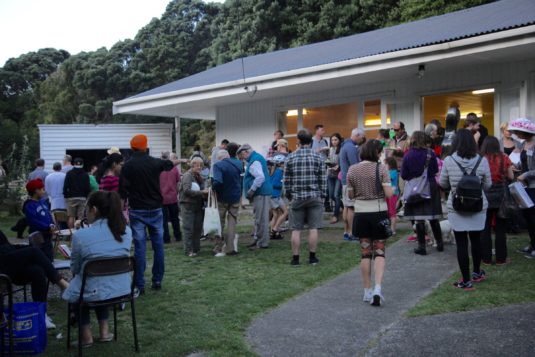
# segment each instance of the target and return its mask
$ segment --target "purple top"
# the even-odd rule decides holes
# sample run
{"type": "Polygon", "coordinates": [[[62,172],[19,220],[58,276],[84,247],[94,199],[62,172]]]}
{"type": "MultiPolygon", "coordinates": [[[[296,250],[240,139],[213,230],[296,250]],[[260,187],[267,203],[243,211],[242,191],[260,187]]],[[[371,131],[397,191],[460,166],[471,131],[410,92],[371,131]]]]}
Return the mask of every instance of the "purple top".
{"type": "Polygon", "coordinates": [[[402,162],[401,169],[401,176],[405,181],[421,176],[423,172],[427,156],[428,151],[431,155],[428,167],[428,177],[429,181],[433,181],[435,177],[438,172],[438,166],[435,153],[429,149],[415,148],[411,148],[405,155],[402,162]]]}

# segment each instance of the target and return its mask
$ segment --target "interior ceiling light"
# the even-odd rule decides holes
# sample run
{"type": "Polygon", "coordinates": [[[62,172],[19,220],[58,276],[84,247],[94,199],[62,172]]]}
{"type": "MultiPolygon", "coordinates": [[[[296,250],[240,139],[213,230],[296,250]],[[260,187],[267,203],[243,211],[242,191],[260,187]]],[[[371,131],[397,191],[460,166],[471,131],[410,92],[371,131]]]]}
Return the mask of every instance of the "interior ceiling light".
{"type": "MultiPolygon", "coordinates": [[[[297,116],[298,114],[298,110],[296,109],[292,109],[294,110],[288,110],[287,114],[285,115],[290,116],[297,116]]],[[[303,113],[303,115],[306,115],[307,113],[307,111],[304,107],[302,111],[303,113]]]]}
{"type": "Polygon", "coordinates": [[[486,89],[476,90],[472,91],[472,94],[476,95],[490,93],[494,93],[494,88],[488,88],[490,89],[486,89]]]}

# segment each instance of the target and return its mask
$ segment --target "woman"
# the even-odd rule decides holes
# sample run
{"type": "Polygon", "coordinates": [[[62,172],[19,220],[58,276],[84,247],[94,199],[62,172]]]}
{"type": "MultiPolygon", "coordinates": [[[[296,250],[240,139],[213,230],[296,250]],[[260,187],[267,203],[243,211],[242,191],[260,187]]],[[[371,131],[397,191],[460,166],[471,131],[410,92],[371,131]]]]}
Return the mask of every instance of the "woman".
{"type": "Polygon", "coordinates": [[[430,123],[425,126],[424,131],[427,136],[428,136],[429,140],[429,146],[434,152],[437,157],[441,157],[442,148],[441,141],[438,135],[438,128],[436,124],[430,123]]]}
{"type": "Polygon", "coordinates": [[[285,157],[286,157],[289,155],[288,144],[287,140],[282,138],[278,140],[276,144],[276,149],[273,154],[272,156],[281,155],[285,157]]]}
{"type": "Polygon", "coordinates": [[[425,224],[425,220],[429,220],[437,246],[437,250],[441,252],[444,250],[440,225],[439,220],[442,216],[442,209],[439,189],[435,177],[438,173],[438,165],[437,158],[433,150],[428,148],[429,138],[423,131],[415,131],[410,140],[410,149],[404,157],[401,168],[401,177],[406,181],[420,177],[427,169],[427,178],[431,195],[430,199],[414,201],[408,200],[405,203],[404,218],[416,221],[416,231],[418,243],[418,247],[414,250],[414,254],[426,255],[425,224]]]}
{"type": "Polygon", "coordinates": [[[512,137],[512,133],[508,130],[507,130],[509,123],[505,122],[500,125],[501,137],[502,140],[500,144],[503,149],[503,152],[507,155],[509,155],[515,150],[516,144],[512,137]]]}
{"type": "MultiPolygon", "coordinates": [[[[132,243],[132,233],[125,221],[121,211],[121,202],[118,193],[98,191],[91,194],[87,201],[87,217],[91,226],[87,228],[78,230],[73,235],[71,261],[71,269],[74,277],[70,285],[63,294],[62,298],[70,303],[75,303],[79,300],[84,265],[88,260],[107,257],[129,257],[132,243]]],[[[105,277],[99,277],[87,278],[84,294],[84,301],[97,301],[106,300],[129,294],[131,290],[131,278],[129,273],[105,277]]],[[[99,325],[100,334],[99,341],[104,342],[112,341],[114,335],[109,332],[108,307],[99,307],[95,309],[99,325]]],[[[83,308],[80,317],[81,321],[82,345],[87,348],[94,343],[90,325],[89,308],[83,308]]]]}
{"type": "Polygon", "coordinates": [[[351,199],[355,199],[352,234],[360,238],[361,256],[361,262],[360,266],[364,287],[364,294],[363,301],[379,307],[384,301],[381,288],[385,267],[385,254],[386,240],[389,236],[384,228],[385,223],[389,225],[387,207],[385,199],[393,195],[389,174],[386,166],[379,163],[379,158],[383,148],[381,143],[377,140],[372,139],[364,144],[360,149],[361,162],[350,167],[347,174],[348,194],[351,199]],[[375,286],[372,291],[371,284],[371,263],[374,259],[375,286]]]}
{"type": "Polygon", "coordinates": [[[202,158],[198,157],[194,157],[190,162],[190,169],[182,177],[179,188],[180,206],[180,211],[182,223],[185,256],[193,257],[197,256],[200,251],[200,242],[203,226],[203,209],[204,199],[209,191],[205,189],[205,183],[201,174],[204,164],[202,158]]]}
{"type": "Polygon", "coordinates": [[[495,245],[496,265],[502,265],[506,264],[507,253],[506,238],[506,233],[507,219],[500,218],[497,214],[504,197],[508,181],[514,180],[513,166],[509,157],[500,150],[500,142],[495,136],[488,136],[484,139],[480,155],[484,155],[488,162],[491,174],[492,184],[491,188],[485,192],[488,201],[488,205],[485,226],[482,237],[482,263],[488,265],[492,264],[492,250],[491,227],[494,226],[496,238],[495,245]]]}
{"type": "MultiPolygon", "coordinates": [[[[508,130],[513,133],[512,137],[516,140],[517,139],[524,140],[521,149],[520,157],[522,174],[516,178],[526,185],[526,190],[531,199],[535,202],[535,123],[528,119],[521,118],[513,120],[509,123],[508,130]]],[[[521,251],[531,257],[535,258],[535,207],[522,210],[526,221],[530,238],[530,244],[521,251]]]]}
{"type": "Polygon", "coordinates": [[[334,211],[330,223],[333,224],[337,223],[339,219],[341,203],[341,182],[338,178],[338,173],[340,172],[339,163],[339,156],[341,145],[343,141],[341,136],[338,132],[331,136],[329,154],[327,162],[328,169],[327,170],[327,176],[328,192],[330,200],[334,201],[334,211]]]}
{"type": "Polygon", "coordinates": [[[454,283],[455,287],[467,290],[473,290],[473,282],[479,282],[485,279],[485,271],[480,269],[481,257],[481,250],[480,235],[485,226],[486,212],[488,203],[483,193],[483,209],[479,212],[469,213],[456,211],[453,207],[453,198],[456,192],[457,186],[463,175],[460,165],[468,173],[472,172],[478,164],[475,174],[481,179],[483,190],[491,187],[491,176],[487,158],[479,158],[477,144],[471,132],[466,129],[459,129],[456,134],[452,146],[453,154],[445,159],[440,178],[440,186],[446,189],[451,189],[447,204],[448,210],[448,218],[453,229],[457,245],[457,258],[462,275],[462,279],[454,283]],[[469,273],[468,240],[470,238],[473,267],[473,273],[469,273]]]}
{"type": "Polygon", "coordinates": [[[103,191],[113,191],[117,192],[119,188],[119,178],[124,159],[122,155],[117,153],[114,153],[104,158],[99,169],[98,176],[99,182],[99,189],[103,191]]]}
{"type": "MultiPolygon", "coordinates": [[[[0,273],[9,276],[13,283],[17,285],[22,285],[31,284],[32,301],[37,302],[47,302],[48,281],[58,285],[61,289],[65,289],[70,285],[59,274],[50,261],[40,249],[31,247],[11,245],[2,231],[0,231],[0,273]]],[[[55,326],[47,314],[45,319],[47,328],[55,328],[55,326]]]]}

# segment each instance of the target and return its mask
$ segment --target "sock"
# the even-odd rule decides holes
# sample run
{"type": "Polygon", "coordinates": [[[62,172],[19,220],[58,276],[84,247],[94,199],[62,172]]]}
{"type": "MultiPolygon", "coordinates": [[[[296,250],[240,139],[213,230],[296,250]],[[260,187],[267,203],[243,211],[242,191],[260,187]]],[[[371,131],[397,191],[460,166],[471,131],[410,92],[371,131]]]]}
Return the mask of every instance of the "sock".
{"type": "Polygon", "coordinates": [[[293,255],[293,261],[299,261],[299,255],[293,255]]]}
{"type": "Polygon", "coordinates": [[[315,258],[316,253],[314,252],[309,252],[309,259],[311,259],[315,258]]]}
{"type": "Polygon", "coordinates": [[[374,289],[374,293],[376,294],[380,294],[381,292],[381,286],[380,284],[376,284],[374,289]]]}

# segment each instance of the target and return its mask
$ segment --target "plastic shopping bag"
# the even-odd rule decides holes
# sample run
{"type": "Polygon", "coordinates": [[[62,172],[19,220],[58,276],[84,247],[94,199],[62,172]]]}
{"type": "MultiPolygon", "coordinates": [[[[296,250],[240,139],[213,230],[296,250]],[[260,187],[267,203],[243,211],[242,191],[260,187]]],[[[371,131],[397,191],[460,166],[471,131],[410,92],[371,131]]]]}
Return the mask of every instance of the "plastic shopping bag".
{"type": "Polygon", "coordinates": [[[203,229],[204,235],[208,235],[212,234],[217,236],[221,236],[221,225],[219,213],[217,204],[217,200],[215,196],[215,192],[214,194],[211,188],[208,197],[208,201],[207,206],[205,209],[205,214],[203,224],[203,229]]]}
{"type": "MultiPolygon", "coordinates": [[[[14,354],[19,355],[25,355],[38,354],[44,352],[47,346],[47,331],[45,319],[46,309],[46,303],[40,302],[23,302],[13,304],[13,339],[14,343],[13,350],[14,354]]],[[[9,347],[9,333],[6,327],[4,330],[4,350],[6,351],[9,347]]],[[[7,307],[5,311],[6,317],[8,313],[7,307]]]]}

